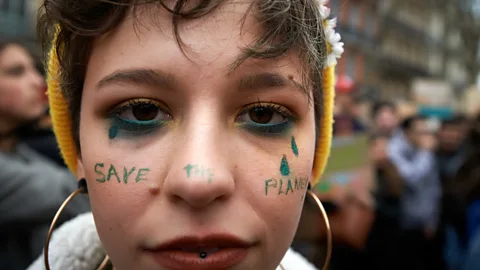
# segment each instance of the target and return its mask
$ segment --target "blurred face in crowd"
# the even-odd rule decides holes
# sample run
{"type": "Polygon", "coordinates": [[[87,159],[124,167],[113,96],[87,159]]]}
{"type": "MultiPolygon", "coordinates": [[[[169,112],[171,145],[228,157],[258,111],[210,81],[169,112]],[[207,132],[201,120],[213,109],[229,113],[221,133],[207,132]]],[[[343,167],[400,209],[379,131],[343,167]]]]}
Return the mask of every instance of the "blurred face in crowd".
{"type": "Polygon", "coordinates": [[[6,132],[25,121],[31,120],[41,115],[45,109],[45,104],[42,100],[44,85],[44,80],[35,68],[33,59],[23,47],[14,44],[4,46],[0,51],[0,132],[6,132]]]}
{"type": "Polygon", "coordinates": [[[274,270],[290,245],[295,234],[312,170],[315,150],[315,121],[314,108],[305,89],[300,87],[302,66],[294,50],[281,58],[262,60],[248,59],[233,71],[228,68],[241,53],[241,48],[250,44],[261,29],[253,17],[246,19],[242,33],[240,24],[249,2],[223,5],[214,13],[198,22],[186,23],[182,31],[183,42],[188,45],[188,58],[175,41],[169,15],[164,9],[154,13],[154,21],[163,28],[146,26],[150,20],[135,24],[131,14],[116,28],[107,35],[96,40],[88,63],[82,96],[80,124],[81,168],[79,175],[86,177],[95,221],[100,238],[116,269],[197,269],[274,270]],[[200,259],[199,253],[205,251],[208,258],[200,259]]]}
{"type": "Polygon", "coordinates": [[[449,152],[456,151],[465,138],[466,134],[466,129],[464,123],[450,123],[442,126],[438,133],[438,137],[439,147],[443,150],[449,152]]]}
{"type": "Polygon", "coordinates": [[[339,113],[342,115],[355,116],[356,114],[356,107],[355,101],[351,94],[349,93],[340,93],[336,95],[335,100],[335,106],[338,106],[339,113]]]}
{"type": "Polygon", "coordinates": [[[380,109],[375,116],[374,122],[378,132],[385,134],[392,134],[398,126],[398,122],[399,122],[397,114],[394,108],[388,107],[387,106],[380,109]]]}
{"type": "Polygon", "coordinates": [[[411,124],[410,128],[406,131],[406,135],[409,141],[416,147],[422,147],[424,142],[429,139],[433,136],[431,131],[429,129],[426,120],[422,119],[416,119],[411,124]]]}

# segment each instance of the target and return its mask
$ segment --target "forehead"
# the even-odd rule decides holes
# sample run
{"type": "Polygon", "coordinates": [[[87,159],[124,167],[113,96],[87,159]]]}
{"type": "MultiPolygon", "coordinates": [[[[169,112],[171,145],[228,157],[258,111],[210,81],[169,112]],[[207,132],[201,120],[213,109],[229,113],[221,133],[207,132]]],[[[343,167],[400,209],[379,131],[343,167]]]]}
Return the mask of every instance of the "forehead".
{"type": "Polygon", "coordinates": [[[7,45],[4,49],[0,51],[0,67],[8,66],[14,64],[22,63],[31,61],[31,57],[29,55],[27,51],[20,46],[15,44],[10,44],[12,45],[7,45]]]}
{"type": "MultiPolygon", "coordinates": [[[[183,22],[178,25],[178,33],[181,39],[181,46],[174,34],[175,30],[173,26],[171,13],[156,5],[141,5],[135,11],[131,10],[122,23],[112,31],[94,41],[92,52],[88,63],[85,84],[86,89],[93,87],[92,83],[100,81],[104,77],[119,70],[145,69],[158,70],[172,74],[179,79],[189,83],[199,84],[203,82],[220,81],[229,78],[233,65],[244,53],[244,49],[253,43],[262,33],[262,28],[255,18],[254,11],[248,12],[251,6],[250,0],[241,2],[226,2],[206,16],[194,20],[183,22]]],[[[244,72],[279,72],[293,81],[300,88],[304,89],[299,81],[302,75],[300,57],[293,50],[282,57],[262,60],[248,60],[234,71],[244,72]]]]}
{"type": "Polygon", "coordinates": [[[260,33],[260,26],[254,22],[253,15],[245,16],[251,4],[249,0],[238,2],[226,2],[209,14],[194,20],[185,20],[180,22],[177,29],[172,26],[172,14],[157,4],[140,5],[130,10],[122,23],[114,29],[94,42],[92,58],[99,56],[105,61],[112,61],[116,58],[121,58],[131,55],[141,56],[147,50],[151,57],[151,61],[156,61],[160,55],[163,61],[171,56],[172,50],[186,55],[186,59],[201,65],[217,64],[219,60],[238,56],[240,49],[249,45],[260,33]],[[180,46],[176,36],[182,38],[180,46]]]}

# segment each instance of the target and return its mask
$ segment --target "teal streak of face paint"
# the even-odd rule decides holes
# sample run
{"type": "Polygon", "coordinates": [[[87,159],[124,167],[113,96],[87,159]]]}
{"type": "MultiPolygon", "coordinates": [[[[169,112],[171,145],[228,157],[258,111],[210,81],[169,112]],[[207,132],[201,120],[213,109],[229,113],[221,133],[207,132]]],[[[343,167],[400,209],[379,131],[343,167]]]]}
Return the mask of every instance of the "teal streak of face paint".
{"type": "Polygon", "coordinates": [[[292,121],[290,120],[277,124],[260,124],[252,122],[250,123],[241,123],[240,126],[245,129],[253,133],[263,136],[281,136],[285,135],[292,129],[293,125],[292,121]]]}
{"type": "Polygon", "coordinates": [[[109,134],[109,138],[112,139],[119,137],[121,135],[126,135],[132,137],[138,136],[147,135],[155,131],[168,123],[168,121],[152,120],[147,121],[129,120],[117,117],[114,117],[111,121],[110,127],[108,132],[109,134]]]}
{"type": "Polygon", "coordinates": [[[288,176],[290,173],[290,171],[288,163],[285,155],[284,155],[281,161],[280,170],[281,174],[284,176],[288,176]]]}
{"type": "Polygon", "coordinates": [[[116,125],[112,125],[109,130],[109,139],[113,139],[117,136],[118,132],[118,127],[116,125]]]}
{"type": "Polygon", "coordinates": [[[298,157],[299,154],[298,149],[294,136],[292,136],[291,139],[291,147],[293,152],[296,157],[298,157]]]}

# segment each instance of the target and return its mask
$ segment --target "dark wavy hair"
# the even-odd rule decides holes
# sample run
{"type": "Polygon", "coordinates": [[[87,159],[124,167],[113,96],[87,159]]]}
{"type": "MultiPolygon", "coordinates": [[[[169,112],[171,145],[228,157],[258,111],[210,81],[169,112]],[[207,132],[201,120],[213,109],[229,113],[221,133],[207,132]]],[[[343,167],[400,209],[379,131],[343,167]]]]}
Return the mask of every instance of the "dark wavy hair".
{"type": "MultiPolygon", "coordinates": [[[[45,0],[39,11],[37,30],[44,47],[44,52],[48,52],[49,46],[55,46],[58,54],[60,66],[59,76],[62,92],[68,103],[73,123],[73,135],[79,149],[80,142],[78,133],[81,98],[87,63],[93,42],[96,38],[112,30],[120,24],[128,12],[132,9],[134,16],[138,19],[137,9],[140,5],[151,4],[167,10],[172,14],[172,23],[176,40],[180,48],[184,49],[178,25],[183,21],[194,20],[208,15],[218,7],[226,2],[225,0],[197,0],[192,3],[186,0],[45,0]],[[58,36],[54,44],[51,43],[55,30],[58,29],[58,36]]],[[[307,91],[315,105],[315,113],[318,131],[322,110],[323,101],[321,76],[326,58],[327,48],[324,31],[317,0],[254,0],[245,15],[251,12],[263,27],[263,33],[251,44],[243,50],[243,55],[237,63],[231,63],[235,66],[250,58],[263,59],[280,57],[293,49],[297,52],[304,66],[303,73],[303,85],[314,91],[307,91]]]]}

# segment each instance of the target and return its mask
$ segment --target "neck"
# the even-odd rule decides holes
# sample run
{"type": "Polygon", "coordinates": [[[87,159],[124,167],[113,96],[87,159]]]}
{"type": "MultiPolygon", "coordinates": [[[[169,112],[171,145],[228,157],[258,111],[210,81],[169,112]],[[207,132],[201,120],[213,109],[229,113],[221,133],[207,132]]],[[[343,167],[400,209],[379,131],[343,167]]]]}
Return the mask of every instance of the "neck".
{"type": "Polygon", "coordinates": [[[12,138],[8,138],[2,139],[0,141],[0,152],[11,152],[14,150],[17,143],[17,138],[13,137],[12,138]]]}
{"type": "Polygon", "coordinates": [[[15,123],[11,123],[14,121],[1,121],[4,119],[0,119],[0,152],[9,152],[13,151],[17,143],[17,139],[15,135],[14,134],[8,135],[10,133],[14,130],[16,126],[15,123]]]}

